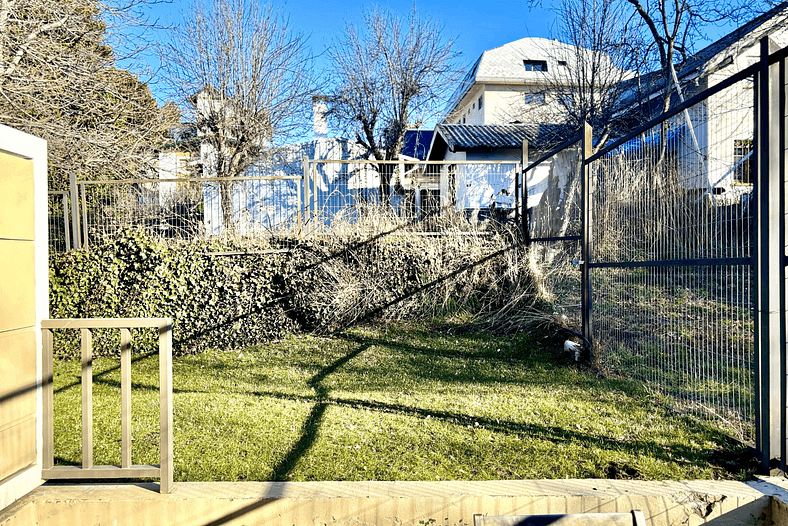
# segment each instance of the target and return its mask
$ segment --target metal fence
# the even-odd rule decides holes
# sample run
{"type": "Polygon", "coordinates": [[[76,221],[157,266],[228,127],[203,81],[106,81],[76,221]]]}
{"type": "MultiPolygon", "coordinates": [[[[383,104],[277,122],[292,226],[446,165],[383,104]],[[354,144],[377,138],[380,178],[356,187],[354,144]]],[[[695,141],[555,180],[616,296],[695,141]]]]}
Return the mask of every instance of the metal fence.
{"type": "Polygon", "coordinates": [[[97,243],[126,230],[143,230],[157,238],[184,240],[225,235],[258,236],[287,235],[300,237],[350,225],[353,229],[379,231],[391,222],[420,230],[442,229],[456,221],[475,223],[487,220],[505,221],[512,218],[517,210],[515,186],[520,164],[513,162],[471,162],[339,161],[304,159],[301,175],[224,178],[183,178],[106,181],[78,181],[72,177],[70,192],[52,192],[50,196],[50,249],[55,252],[97,243]]]}
{"type": "Polygon", "coordinates": [[[785,238],[784,182],[786,153],[785,62],[788,49],[769,55],[768,41],[762,41],[762,61],[697,94],[669,112],[608,145],[593,145],[590,126],[582,135],[524,168],[524,181],[528,197],[525,227],[542,260],[555,267],[574,262],[579,268],[579,288],[574,291],[572,316],[597,367],[607,372],[643,381],[654,393],[678,409],[715,423],[756,448],[765,469],[777,457],[785,468],[786,427],[785,288],[785,238]]]}

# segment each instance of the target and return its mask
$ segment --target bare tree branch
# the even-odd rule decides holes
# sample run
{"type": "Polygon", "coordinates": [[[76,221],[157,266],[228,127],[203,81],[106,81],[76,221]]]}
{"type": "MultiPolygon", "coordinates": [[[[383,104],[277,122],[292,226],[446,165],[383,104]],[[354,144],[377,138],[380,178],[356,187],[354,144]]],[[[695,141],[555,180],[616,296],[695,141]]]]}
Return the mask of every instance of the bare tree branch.
{"type": "Polygon", "coordinates": [[[71,172],[88,179],[139,177],[149,174],[155,163],[153,149],[167,140],[168,128],[178,121],[178,115],[173,106],[158,107],[147,86],[130,73],[115,66],[116,55],[108,44],[107,24],[100,16],[109,8],[121,9],[106,2],[91,0],[71,0],[65,3],[46,0],[1,0],[0,5],[0,121],[48,140],[50,187],[63,188],[71,172]]]}
{"type": "MultiPolygon", "coordinates": [[[[439,115],[449,89],[458,77],[459,69],[455,59],[460,55],[454,48],[454,41],[444,37],[442,26],[428,19],[420,19],[414,7],[409,15],[403,18],[388,10],[377,8],[364,12],[364,23],[361,30],[348,23],[342,35],[329,52],[331,63],[330,76],[335,82],[329,99],[331,104],[329,113],[346,133],[356,136],[371,156],[378,160],[397,159],[407,129],[439,115]]],[[[388,202],[391,175],[384,169],[381,173],[381,200],[388,202]]]]}
{"type": "MultiPolygon", "coordinates": [[[[202,161],[204,173],[222,177],[239,176],[250,166],[271,152],[273,146],[290,140],[302,129],[311,109],[311,98],[314,93],[313,62],[307,51],[305,38],[300,34],[292,32],[286,19],[270,5],[262,6],[253,0],[215,0],[211,3],[197,2],[190,7],[191,16],[175,35],[172,43],[166,47],[164,60],[172,90],[179,100],[190,102],[184,109],[198,130],[203,142],[202,161]]],[[[229,183],[221,186],[223,217],[227,228],[232,225],[231,189],[229,183]]]]}

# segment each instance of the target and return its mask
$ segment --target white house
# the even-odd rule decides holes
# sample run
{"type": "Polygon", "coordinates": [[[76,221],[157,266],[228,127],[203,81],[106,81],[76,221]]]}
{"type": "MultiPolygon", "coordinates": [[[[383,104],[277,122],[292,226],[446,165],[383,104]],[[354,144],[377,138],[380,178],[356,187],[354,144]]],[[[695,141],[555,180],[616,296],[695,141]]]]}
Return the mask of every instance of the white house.
{"type": "MultiPolygon", "coordinates": [[[[591,63],[585,55],[593,53],[555,40],[528,37],[483,52],[460,83],[451,98],[445,114],[444,124],[470,124],[475,125],[531,123],[536,124],[563,122],[561,106],[557,101],[571,85],[577,69],[591,63]]],[[[609,68],[617,69],[606,55],[599,55],[602,66],[609,62],[609,68]]],[[[621,71],[621,77],[632,76],[631,72],[621,71]]]]}
{"type": "MultiPolygon", "coordinates": [[[[714,95],[670,120],[665,131],[665,137],[674,159],[679,179],[686,188],[707,194],[716,203],[733,203],[751,191],[752,156],[754,121],[753,83],[751,78],[714,95]]],[[[757,17],[694,54],[677,72],[681,94],[672,81],[673,105],[721,82],[757,62],[760,57],[760,40],[767,36],[776,48],[788,46],[788,2],[784,2],[763,15],[757,17]]],[[[654,117],[661,111],[665,77],[656,72],[631,81],[630,97],[624,100],[622,111],[638,114],[642,120],[654,117]]],[[[627,147],[636,147],[635,142],[627,147]]]]}

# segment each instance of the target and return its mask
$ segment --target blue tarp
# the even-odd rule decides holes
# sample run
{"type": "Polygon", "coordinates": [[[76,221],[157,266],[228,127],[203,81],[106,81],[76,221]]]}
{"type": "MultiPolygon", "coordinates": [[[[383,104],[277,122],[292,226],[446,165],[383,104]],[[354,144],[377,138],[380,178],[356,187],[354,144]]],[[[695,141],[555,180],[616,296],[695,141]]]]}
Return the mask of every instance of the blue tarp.
{"type": "MultiPolygon", "coordinates": [[[[655,148],[660,146],[661,134],[657,132],[646,136],[640,135],[631,139],[617,148],[607,153],[606,156],[612,156],[637,153],[643,149],[655,148]]],[[[669,129],[666,135],[667,151],[674,151],[679,142],[683,136],[686,126],[682,124],[681,128],[669,129]]],[[[616,141],[610,141],[609,144],[612,144],[616,141]]]]}

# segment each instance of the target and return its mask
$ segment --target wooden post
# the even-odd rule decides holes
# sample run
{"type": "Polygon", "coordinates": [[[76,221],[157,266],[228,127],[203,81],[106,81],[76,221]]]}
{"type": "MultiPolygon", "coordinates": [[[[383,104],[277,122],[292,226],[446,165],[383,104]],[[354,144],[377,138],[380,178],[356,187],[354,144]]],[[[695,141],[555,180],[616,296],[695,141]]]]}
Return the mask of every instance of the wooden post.
{"type": "Polygon", "coordinates": [[[42,424],[43,430],[42,469],[51,469],[54,465],[54,441],[53,402],[53,334],[51,329],[42,329],[42,406],[43,420],[42,424]]]}
{"type": "Polygon", "coordinates": [[[76,175],[72,173],[69,177],[71,208],[71,217],[73,237],[73,246],[76,250],[82,247],[79,220],[78,191],[77,186],[76,175]]]}
{"type": "Polygon", "coordinates": [[[172,378],[172,321],[168,320],[167,324],[159,327],[160,397],[160,493],[170,493],[173,485],[173,425],[172,402],[173,391],[172,378]]]}
{"type": "Polygon", "coordinates": [[[92,399],[92,335],[91,330],[84,327],[81,331],[81,367],[82,401],[82,469],[88,469],[93,467],[93,422],[92,399]]]}
{"type": "Polygon", "coordinates": [[[129,468],[132,464],[132,439],[131,416],[131,331],[127,328],[120,328],[121,358],[120,364],[121,368],[121,431],[122,435],[121,462],[121,468],[129,468]]]}
{"type": "Polygon", "coordinates": [[[586,161],[592,154],[592,127],[584,121],[583,128],[581,173],[581,190],[582,194],[581,201],[582,210],[581,259],[581,300],[582,334],[591,356],[592,363],[594,363],[591,322],[592,294],[590,276],[592,224],[590,182],[590,169],[586,161]]]}
{"type": "Polygon", "coordinates": [[[756,396],[756,448],[764,471],[770,471],[772,460],[779,456],[783,447],[780,442],[785,440],[784,425],[785,407],[781,407],[782,392],[785,388],[785,377],[779,374],[784,368],[784,335],[780,334],[784,323],[779,319],[785,308],[785,299],[779,296],[779,284],[786,278],[779,232],[784,227],[780,213],[780,188],[783,183],[783,175],[779,172],[782,147],[779,141],[780,133],[774,133],[782,127],[779,99],[783,88],[779,84],[778,64],[769,67],[768,56],[774,46],[766,36],[760,42],[761,59],[757,85],[759,89],[757,96],[757,167],[754,188],[756,209],[755,220],[756,252],[755,257],[756,315],[755,324],[756,396]]]}

